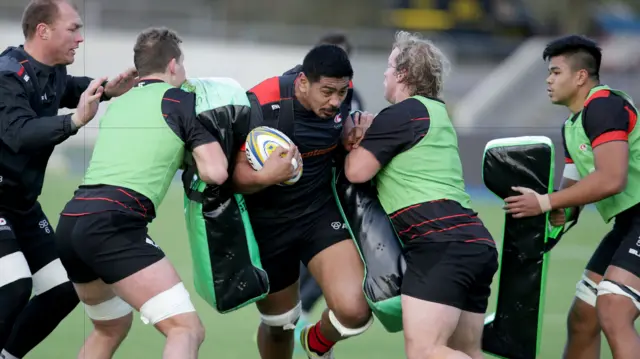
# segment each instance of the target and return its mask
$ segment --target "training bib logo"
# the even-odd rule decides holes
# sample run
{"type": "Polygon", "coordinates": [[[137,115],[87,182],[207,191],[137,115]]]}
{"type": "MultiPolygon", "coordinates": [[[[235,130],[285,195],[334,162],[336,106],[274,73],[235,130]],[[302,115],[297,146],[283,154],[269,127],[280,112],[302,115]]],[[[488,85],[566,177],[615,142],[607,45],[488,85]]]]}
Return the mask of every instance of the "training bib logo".
{"type": "Polygon", "coordinates": [[[587,144],[581,144],[579,147],[580,151],[584,151],[583,152],[587,150],[587,144]]]}

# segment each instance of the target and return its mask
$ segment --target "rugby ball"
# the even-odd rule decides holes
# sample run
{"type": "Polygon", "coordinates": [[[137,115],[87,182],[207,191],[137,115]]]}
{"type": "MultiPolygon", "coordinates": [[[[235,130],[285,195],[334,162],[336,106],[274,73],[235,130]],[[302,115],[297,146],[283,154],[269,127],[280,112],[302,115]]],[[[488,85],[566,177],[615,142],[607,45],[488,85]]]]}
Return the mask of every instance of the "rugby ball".
{"type": "MultiPolygon", "coordinates": [[[[254,170],[258,171],[261,170],[264,164],[274,150],[279,146],[289,149],[293,142],[282,132],[273,128],[265,126],[261,126],[252,130],[248,135],[246,141],[245,151],[248,161],[254,170]]],[[[296,172],[296,176],[278,185],[291,185],[296,183],[300,178],[302,174],[302,162],[298,163],[297,159],[293,157],[292,164],[296,172]]]]}

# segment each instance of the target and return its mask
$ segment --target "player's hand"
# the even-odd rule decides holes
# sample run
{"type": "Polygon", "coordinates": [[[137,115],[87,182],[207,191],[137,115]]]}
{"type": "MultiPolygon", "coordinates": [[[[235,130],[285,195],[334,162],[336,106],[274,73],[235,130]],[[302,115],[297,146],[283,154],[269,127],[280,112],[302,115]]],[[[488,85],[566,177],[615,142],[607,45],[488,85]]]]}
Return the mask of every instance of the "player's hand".
{"type": "Polygon", "coordinates": [[[367,130],[370,126],[375,116],[371,113],[367,112],[362,112],[358,111],[352,115],[354,124],[348,131],[347,135],[343,143],[345,148],[349,151],[353,149],[358,148],[360,143],[364,137],[367,130]]]}
{"type": "Polygon", "coordinates": [[[105,87],[105,95],[111,98],[120,96],[128,91],[135,85],[137,76],[137,70],[134,68],[130,68],[125,71],[109,81],[105,87]]]}
{"type": "Polygon", "coordinates": [[[564,209],[558,209],[556,210],[552,210],[549,215],[549,219],[551,224],[555,227],[562,226],[564,226],[566,222],[565,211],[564,209]]]}
{"type": "Polygon", "coordinates": [[[268,159],[265,162],[263,168],[259,171],[263,177],[266,184],[271,185],[281,183],[288,180],[296,175],[297,171],[292,164],[292,159],[296,159],[300,167],[301,159],[298,149],[295,145],[290,149],[279,146],[270,154],[268,159]]]}
{"type": "Polygon", "coordinates": [[[548,195],[541,195],[530,189],[525,187],[512,187],[512,190],[522,193],[520,194],[522,195],[512,196],[505,199],[506,204],[503,208],[507,213],[512,214],[513,218],[522,218],[536,216],[551,210],[551,207],[548,195]]]}
{"type": "Polygon", "coordinates": [[[96,114],[99,107],[99,102],[104,90],[101,84],[106,81],[106,77],[102,77],[104,78],[94,79],[87,88],[81,95],[75,112],[72,116],[72,120],[76,126],[78,128],[82,127],[92,120],[96,114]]]}

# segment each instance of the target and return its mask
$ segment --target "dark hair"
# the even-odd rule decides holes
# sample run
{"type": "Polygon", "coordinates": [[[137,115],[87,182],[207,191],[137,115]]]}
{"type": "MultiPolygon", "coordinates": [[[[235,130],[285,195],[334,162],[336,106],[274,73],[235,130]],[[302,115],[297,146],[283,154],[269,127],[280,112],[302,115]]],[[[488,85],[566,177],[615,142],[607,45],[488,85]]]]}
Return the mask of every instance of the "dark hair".
{"type": "Polygon", "coordinates": [[[326,34],[320,38],[317,44],[318,45],[328,44],[343,47],[347,53],[347,55],[350,55],[352,51],[352,46],[347,37],[345,33],[339,32],[332,32],[326,34]]]}
{"type": "Polygon", "coordinates": [[[334,45],[318,45],[309,51],[303,60],[302,71],[310,82],[318,82],[322,77],[335,78],[342,78],[347,77],[351,79],[353,76],[353,70],[347,53],[339,47],[334,45]]]}
{"type": "Polygon", "coordinates": [[[573,70],[579,70],[583,69],[587,71],[590,77],[599,80],[599,74],[602,56],[602,51],[595,41],[583,36],[575,35],[570,35],[555,40],[549,43],[546,47],[542,57],[547,62],[550,58],[563,55],[570,59],[573,70]]]}
{"type": "Polygon", "coordinates": [[[76,8],[74,5],[64,0],[33,0],[28,3],[23,13],[22,20],[22,29],[25,39],[31,39],[36,31],[37,26],[42,23],[49,25],[52,25],[56,20],[59,15],[59,4],[66,2],[76,8]]]}
{"type": "Polygon", "coordinates": [[[134,49],[134,64],[140,77],[146,76],[155,73],[164,73],[168,64],[172,59],[179,59],[182,53],[179,46],[182,42],[175,31],[163,27],[158,28],[150,28],[143,31],[138,37],[134,49]]]}

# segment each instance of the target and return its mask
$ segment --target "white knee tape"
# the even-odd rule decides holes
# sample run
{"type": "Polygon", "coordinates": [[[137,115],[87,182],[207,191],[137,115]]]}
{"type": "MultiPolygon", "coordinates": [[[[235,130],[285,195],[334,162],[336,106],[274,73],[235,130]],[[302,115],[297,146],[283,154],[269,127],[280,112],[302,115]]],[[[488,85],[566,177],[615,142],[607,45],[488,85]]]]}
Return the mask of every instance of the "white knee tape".
{"type": "Polygon", "coordinates": [[[180,314],[192,312],[196,311],[190,299],[190,295],[182,282],[173,287],[153,297],[143,304],[140,309],[141,319],[144,324],[150,324],[154,325],[161,321],[180,314]]]}
{"type": "Polygon", "coordinates": [[[268,326],[273,327],[280,327],[284,330],[293,330],[296,328],[296,324],[301,314],[301,301],[291,310],[283,314],[277,315],[266,315],[262,314],[260,315],[262,323],[268,326]]]}
{"type": "Polygon", "coordinates": [[[621,284],[615,283],[605,279],[606,280],[602,280],[598,286],[598,296],[615,294],[616,295],[626,296],[631,299],[635,306],[640,310],[640,292],[637,290],[628,286],[621,284]]]}
{"type": "Polygon", "coordinates": [[[580,299],[593,307],[597,306],[596,305],[596,301],[598,289],[598,284],[597,284],[586,276],[584,274],[578,283],[577,282],[576,289],[576,297],[580,299]]]}
{"type": "Polygon", "coordinates": [[[67,273],[60,260],[61,259],[55,259],[32,275],[33,283],[33,287],[34,295],[38,295],[69,281],[67,273]]]}
{"type": "Polygon", "coordinates": [[[359,335],[363,333],[370,328],[374,321],[374,317],[372,315],[369,320],[363,327],[354,329],[348,328],[342,325],[338,320],[333,311],[329,310],[329,318],[331,323],[338,332],[343,338],[351,337],[359,335]]]}
{"type": "Polygon", "coordinates": [[[115,297],[110,299],[97,305],[88,305],[84,304],[85,311],[88,317],[94,320],[101,321],[114,320],[125,316],[132,312],[132,307],[119,297],[115,297]]]}
{"type": "Polygon", "coordinates": [[[27,262],[22,252],[15,252],[10,254],[0,257],[0,287],[7,285],[21,279],[31,277],[31,272],[27,262]]]}

